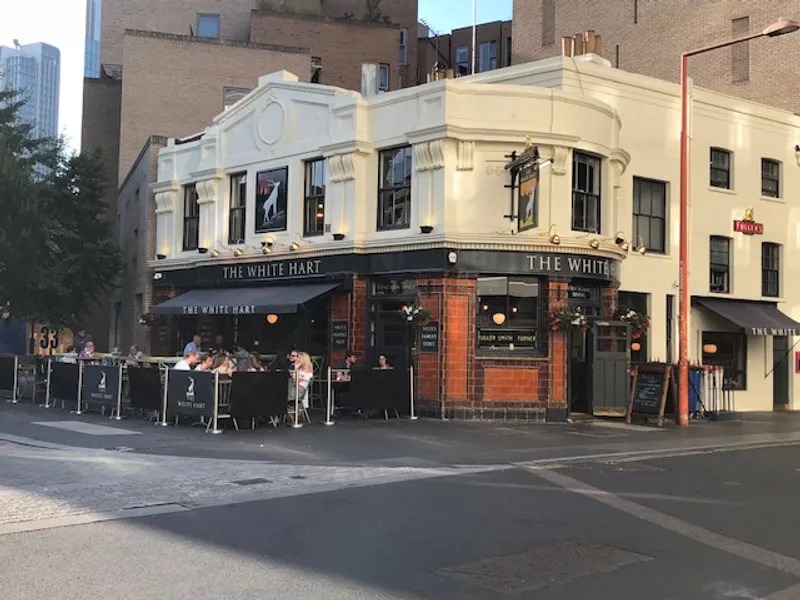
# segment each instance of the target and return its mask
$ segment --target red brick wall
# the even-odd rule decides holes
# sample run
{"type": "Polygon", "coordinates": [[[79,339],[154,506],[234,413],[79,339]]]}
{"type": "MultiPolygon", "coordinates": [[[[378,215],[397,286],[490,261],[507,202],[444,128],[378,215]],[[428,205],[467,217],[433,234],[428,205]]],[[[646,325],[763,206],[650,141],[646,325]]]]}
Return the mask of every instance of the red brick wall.
{"type": "Polygon", "coordinates": [[[605,319],[611,319],[618,306],[618,289],[614,287],[602,288],[602,317],[605,319]]]}
{"type": "Polygon", "coordinates": [[[497,366],[488,366],[484,368],[483,379],[483,400],[488,401],[500,400],[505,401],[526,401],[532,398],[538,399],[539,385],[539,370],[535,368],[509,368],[497,366]]]}
{"type": "MultiPolygon", "coordinates": [[[[568,333],[561,331],[549,332],[549,353],[550,363],[549,367],[550,383],[548,407],[553,408],[565,408],[567,404],[567,387],[568,333]]],[[[568,289],[568,282],[550,281],[548,285],[549,312],[554,312],[563,309],[567,301],[568,289]]]]}

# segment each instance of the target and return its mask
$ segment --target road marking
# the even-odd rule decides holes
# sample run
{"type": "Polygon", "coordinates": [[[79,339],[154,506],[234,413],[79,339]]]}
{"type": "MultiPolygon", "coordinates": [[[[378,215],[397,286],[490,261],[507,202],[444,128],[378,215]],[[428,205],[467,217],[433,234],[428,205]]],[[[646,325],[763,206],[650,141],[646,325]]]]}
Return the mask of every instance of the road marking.
{"type": "Polygon", "coordinates": [[[98,512],[20,522],[0,524],[0,536],[37,531],[116,520],[190,511],[192,509],[176,504],[166,504],[157,506],[145,507],[109,512],[98,512]]]}
{"type": "Polygon", "coordinates": [[[33,422],[32,425],[36,425],[61,429],[78,433],[95,436],[130,435],[141,435],[141,432],[137,431],[99,425],[77,421],[45,421],[43,422],[33,422]]]}
{"type": "Polygon", "coordinates": [[[799,584],[783,590],[772,594],[762,600],[798,600],[800,597],[800,584],[799,584]]]}
{"type": "Polygon", "coordinates": [[[713,548],[779,571],[800,577],[800,562],[796,559],[741,541],[730,538],[704,528],[654,510],[606,491],[601,490],[558,472],[545,468],[530,468],[529,471],[557,486],[600,502],[625,513],[713,548]]]}

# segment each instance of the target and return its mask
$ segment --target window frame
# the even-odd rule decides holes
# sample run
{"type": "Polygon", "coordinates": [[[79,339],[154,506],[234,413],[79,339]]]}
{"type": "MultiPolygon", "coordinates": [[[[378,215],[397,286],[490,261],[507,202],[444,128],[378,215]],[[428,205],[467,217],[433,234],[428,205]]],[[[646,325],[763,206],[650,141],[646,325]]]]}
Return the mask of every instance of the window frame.
{"type": "Polygon", "coordinates": [[[667,244],[667,213],[669,205],[667,201],[667,182],[646,178],[633,176],[633,196],[632,203],[633,225],[633,242],[637,243],[640,235],[648,252],[659,254],[666,254],[667,244]],[[637,213],[637,190],[642,184],[659,188],[663,193],[660,199],[662,203],[662,216],[654,214],[653,203],[655,197],[651,192],[651,208],[649,213],[643,213],[641,209],[642,203],[640,193],[638,199],[639,209],[637,213]],[[661,226],[661,247],[655,247],[652,242],[652,229],[654,221],[661,226]],[[642,234],[639,226],[642,219],[646,219],[648,223],[647,235],[642,234]]]}
{"type": "Polygon", "coordinates": [[[184,251],[196,251],[199,247],[199,219],[200,215],[199,204],[199,198],[195,182],[183,186],[182,249],[184,251]],[[194,224],[194,236],[186,235],[189,231],[187,225],[194,224]],[[190,194],[195,197],[190,200],[190,194]],[[188,208],[192,208],[191,212],[188,208]]]}
{"type": "Polygon", "coordinates": [[[245,171],[229,174],[229,195],[228,218],[228,244],[235,245],[245,243],[247,222],[246,217],[248,182],[248,173],[245,171]],[[241,228],[240,232],[234,232],[235,224],[240,224],[241,228]],[[234,198],[238,198],[238,204],[234,204],[234,198]],[[238,193],[234,194],[234,190],[238,188],[238,193]],[[236,180],[243,177],[245,181],[236,180]],[[236,233],[241,233],[241,236],[233,235],[236,233]],[[244,187],[244,191],[242,194],[242,187],[244,187]]]}
{"type": "Polygon", "coordinates": [[[498,69],[497,52],[497,40],[490,40],[479,44],[479,72],[484,72],[498,69]],[[484,58],[484,49],[487,49],[487,54],[484,58]]]}
{"type": "Polygon", "coordinates": [[[303,237],[314,237],[323,235],[325,232],[326,201],[326,177],[325,160],[322,156],[304,161],[303,228],[303,237]],[[322,194],[317,194],[308,192],[313,186],[313,171],[315,166],[320,168],[322,172],[322,194]],[[313,215],[314,227],[310,227],[310,222],[313,215]],[[317,212],[321,210],[321,218],[317,212]]]}
{"type": "Polygon", "coordinates": [[[573,151],[572,169],[571,214],[571,231],[601,234],[602,224],[602,174],[603,162],[601,157],[585,152],[573,151]],[[584,164],[589,167],[590,161],[595,163],[596,179],[596,191],[577,189],[577,164],[584,164]],[[584,210],[582,211],[583,223],[579,223],[576,219],[576,196],[582,196],[584,203],[584,210]],[[592,212],[595,220],[594,228],[589,226],[589,217],[592,212]],[[594,210],[589,210],[589,200],[594,204],[594,210]]]}
{"type": "Polygon", "coordinates": [[[477,356],[496,356],[500,354],[505,355],[543,357],[547,356],[548,346],[548,331],[546,313],[546,278],[507,275],[479,277],[476,281],[475,327],[475,348],[477,356]],[[498,325],[492,322],[485,327],[480,324],[482,305],[480,291],[480,282],[490,280],[505,280],[505,293],[504,312],[506,319],[502,325],[498,325]],[[535,315],[535,325],[531,327],[514,326],[511,316],[513,312],[512,298],[532,298],[521,296],[513,296],[511,292],[513,283],[528,285],[536,283],[537,289],[535,315]],[[528,332],[536,335],[536,345],[532,347],[511,348],[507,346],[501,347],[493,347],[481,346],[480,336],[482,332],[505,332],[528,332]]]}
{"type": "Polygon", "coordinates": [[[762,286],[761,295],[764,297],[779,298],[781,289],[780,273],[781,261],[781,245],[773,242],[762,242],[761,247],[761,270],[762,286]]]}
{"type": "Polygon", "coordinates": [[[455,55],[456,73],[457,75],[468,74],[470,70],[469,50],[469,46],[465,45],[463,46],[459,46],[456,48],[455,55]],[[459,54],[463,51],[465,56],[464,60],[459,60],[459,54]],[[460,73],[463,66],[464,73],[460,73]]]}
{"type": "Polygon", "coordinates": [[[709,237],[709,293],[731,294],[731,256],[732,238],[725,236],[713,235],[709,237]],[[714,262],[714,258],[715,252],[714,247],[714,243],[723,241],[724,239],[726,246],[726,263],[714,262]],[[724,286],[719,285],[715,285],[714,278],[715,273],[720,274],[724,273],[724,286]]]}
{"type": "Polygon", "coordinates": [[[765,198],[776,199],[781,199],[781,180],[782,162],[773,159],[762,157],[761,160],[761,196],[765,198]],[[765,182],[774,182],[774,191],[769,189],[765,189],[765,182]],[[768,173],[764,166],[770,166],[775,167],[775,173],[768,173]]]}
{"type": "Polygon", "coordinates": [[[195,36],[199,38],[208,39],[221,39],[221,15],[218,13],[197,13],[196,22],[196,29],[195,36]],[[205,18],[214,18],[216,21],[217,35],[213,36],[207,35],[201,35],[200,28],[201,19],[205,18]]]}
{"type": "Polygon", "coordinates": [[[709,187],[716,189],[721,189],[732,190],[733,186],[732,171],[733,153],[726,149],[718,147],[711,147],[709,154],[709,187]],[[727,166],[723,166],[715,165],[714,158],[716,153],[727,158],[727,166]],[[724,176],[724,185],[717,185],[722,182],[715,178],[715,174],[724,176]]]}
{"type": "Polygon", "coordinates": [[[391,71],[389,63],[379,63],[378,76],[378,92],[386,92],[390,91],[391,83],[390,85],[391,71]],[[384,83],[384,72],[385,74],[385,86],[384,83]]]}
{"type": "Polygon", "coordinates": [[[401,28],[400,31],[399,59],[399,66],[408,66],[408,28],[401,28]]]}
{"type": "MultiPolygon", "coordinates": [[[[413,149],[411,145],[402,145],[383,149],[378,152],[378,171],[376,231],[389,231],[406,229],[410,229],[411,225],[411,193],[413,182],[413,149]],[[405,184],[405,176],[403,185],[393,185],[384,187],[384,155],[397,152],[407,152],[411,159],[409,167],[408,185],[405,184]],[[407,196],[404,202],[406,206],[406,214],[405,223],[401,225],[385,225],[382,217],[384,213],[384,197],[388,194],[393,194],[403,190],[407,190],[407,196]]],[[[397,205],[395,201],[394,205],[395,209],[397,205]]],[[[404,157],[404,168],[406,162],[404,157]]]]}
{"type": "Polygon", "coordinates": [[[748,350],[747,337],[744,332],[701,331],[702,347],[712,344],[717,346],[717,351],[713,354],[702,353],[703,364],[708,365],[725,367],[725,362],[744,365],[740,368],[734,367],[736,379],[731,379],[727,370],[724,374],[723,389],[742,391],[747,390],[747,369],[748,363],[747,358],[748,350]],[[722,347],[728,343],[733,343],[733,352],[730,360],[723,361],[720,357],[722,347]]]}

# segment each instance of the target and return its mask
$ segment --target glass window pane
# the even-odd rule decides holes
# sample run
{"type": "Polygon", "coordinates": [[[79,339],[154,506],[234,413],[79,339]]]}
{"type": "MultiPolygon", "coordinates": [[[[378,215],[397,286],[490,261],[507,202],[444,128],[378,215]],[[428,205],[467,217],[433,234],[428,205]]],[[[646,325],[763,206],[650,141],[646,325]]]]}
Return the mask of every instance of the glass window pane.
{"type": "Polygon", "coordinates": [[[490,295],[505,295],[508,290],[508,279],[505,277],[493,277],[489,278],[481,278],[477,280],[477,296],[490,295]]]}
{"type": "Polygon", "coordinates": [[[197,34],[198,37],[211,38],[220,38],[220,15],[206,14],[202,14],[198,15],[197,22],[198,29],[197,34]]]}

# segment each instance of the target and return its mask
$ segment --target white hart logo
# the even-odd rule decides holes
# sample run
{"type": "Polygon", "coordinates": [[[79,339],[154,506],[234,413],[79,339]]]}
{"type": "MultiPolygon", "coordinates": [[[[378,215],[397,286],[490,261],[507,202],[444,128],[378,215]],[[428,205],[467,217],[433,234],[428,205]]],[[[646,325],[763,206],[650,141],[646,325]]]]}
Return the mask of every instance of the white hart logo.
{"type": "Polygon", "coordinates": [[[194,390],[195,382],[194,378],[190,377],[188,379],[188,384],[186,394],[186,398],[188,402],[194,402],[195,394],[194,390]]]}
{"type": "Polygon", "coordinates": [[[103,371],[101,374],[100,380],[98,384],[98,391],[101,393],[105,393],[106,391],[107,374],[103,371]]]}

